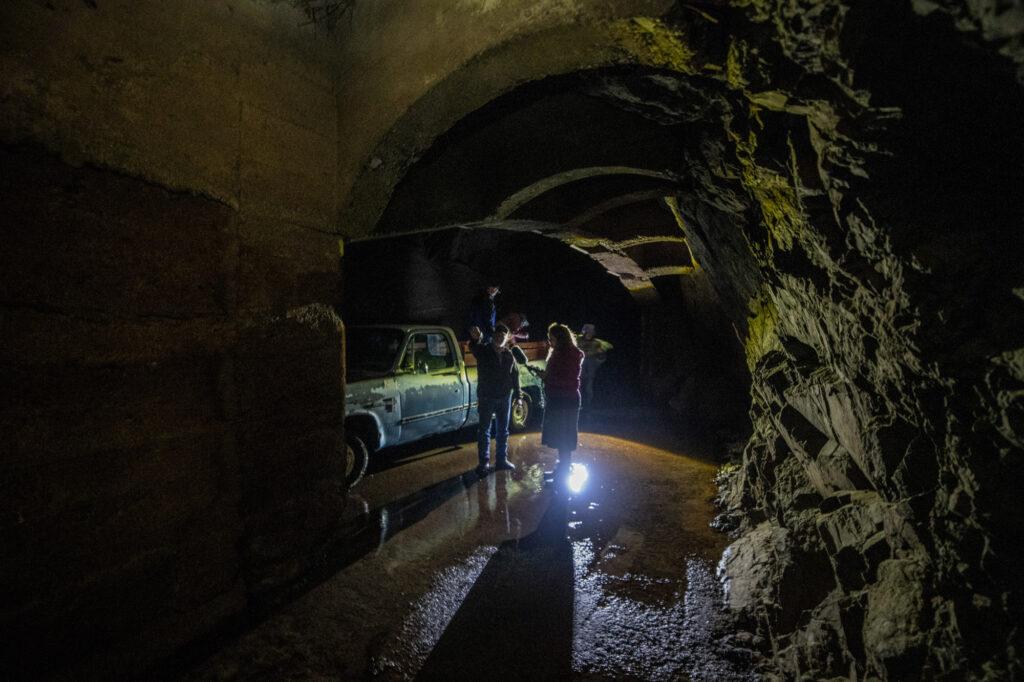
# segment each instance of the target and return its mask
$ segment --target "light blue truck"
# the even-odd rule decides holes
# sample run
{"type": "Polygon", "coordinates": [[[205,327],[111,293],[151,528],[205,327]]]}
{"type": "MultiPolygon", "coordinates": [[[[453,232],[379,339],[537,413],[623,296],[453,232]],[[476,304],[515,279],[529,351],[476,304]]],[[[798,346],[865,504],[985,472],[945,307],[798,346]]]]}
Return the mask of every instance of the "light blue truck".
{"type": "MultiPolygon", "coordinates": [[[[351,488],[362,478],[371,454],[381,449],[420,440],[432,435],[452,432],[477,423],[476,374],[475,357],[465,355],[451,328],[428,325],[376,325],[349,327],[346,332],[346,390],[345,427],[347,451],[346,480],[351,488]]],[[[536,377],[521,366],[520,377],[524,398],[513,402],[510,430],[522,431],[543,408],[543,393],[536,377]]],[[[544,360],[530,360],[529,365],[544,368],[544,360]]],[[[539,344],[526,344],[535,356],[539,344]]]]}

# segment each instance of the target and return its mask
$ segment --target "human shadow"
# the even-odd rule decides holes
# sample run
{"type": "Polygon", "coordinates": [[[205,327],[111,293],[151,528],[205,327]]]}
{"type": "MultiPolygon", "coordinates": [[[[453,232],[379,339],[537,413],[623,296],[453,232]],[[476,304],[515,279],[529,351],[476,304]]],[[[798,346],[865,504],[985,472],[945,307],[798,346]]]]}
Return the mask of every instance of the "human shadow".
{"type": "Polygon", "coordinates": [[[477,680],[488,677],[511,677],[533,680],[564,679],[571,675],[574,607],[574,567],[572,547],[567,537],[568,501],[566,495],[554,495],[535,532],[522,539],[503,542],[483,570],[419,672],[418,680],[477,680]]]}

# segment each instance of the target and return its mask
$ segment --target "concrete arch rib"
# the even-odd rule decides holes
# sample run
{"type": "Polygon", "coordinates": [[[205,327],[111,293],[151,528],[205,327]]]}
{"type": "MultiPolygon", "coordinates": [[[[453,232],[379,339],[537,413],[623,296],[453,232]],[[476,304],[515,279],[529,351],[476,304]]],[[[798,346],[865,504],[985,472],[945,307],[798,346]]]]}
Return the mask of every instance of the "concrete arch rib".
{"type": "Polygon", "coordinates": [[[572,229],[580,228],[596,218],[616,209],[631,205],[648,201],[662,199],[667,193],[663,190],[648,190],[616,196],[597,204],[575,216],[565,223],[566,227],[572,229]]]}
{"type": "Polygon", "coordinates": [[[364,236],[373,230],[384,210],[397,183],[418,157],[457,122],[494,99],[526,83],[583,70],[626,64],[718,77],[718,69],[695,67],[695,50],[675,31],[667,31],[656,17],[668,10],[672,3],[637,0],[617,16],[565,24],[508,39],[468,59],[432,85],[415,100],[373,146],[342,150],[339,163],[340,201],[339,224],[341,233],[350,238],[364,236]],[[652,40],[652,32],[658,32],[659,40],[652,40]]]}
{"type": "Polygon", "coordinates": [[[506,219],[524,205],[543,194],[566,184],[596,177],[620,175],[630,175],[647,177],[670,182],[676,182],[677,178],[668,173],[639,168],[620,166],[600,166],[598,167],[578,168],[553,175],[538,181],[528,186],[509,197],[500,204],[492,219],[497,220],[506,219]]]}
{"type": "MultiPolygon", "coordinates": [[[[423,234],[456,229],[467,230],[492,229],[523,233],[528,232],[556,240],[577,251],[586,255],[599,264],[610,274],[616,277],[637,303],[644,305],[655,303],[659,300],[658,294],[651,281],[651,275],[624,251],[623,247],[597,236],[578,230],[568,230],[563,224],[531,220],[486,220],[384,234],[372,234],[352,239],[354,243],[388,239],[415,234],[423,234]]],[[[665,272],[656,272],[654,276],[663,276],[665,272]]],[[[680,274],[686,270],[685,266],[680,266],[680,274]]]]}

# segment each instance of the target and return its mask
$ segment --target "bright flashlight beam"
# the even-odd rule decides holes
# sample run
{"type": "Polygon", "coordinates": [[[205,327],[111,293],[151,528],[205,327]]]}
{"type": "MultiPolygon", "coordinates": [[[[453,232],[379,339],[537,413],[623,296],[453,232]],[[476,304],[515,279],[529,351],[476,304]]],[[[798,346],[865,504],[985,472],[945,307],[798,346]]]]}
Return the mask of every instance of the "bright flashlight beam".
{"type": "Polygon", "coordinates": [[[570,471],[568,479],[568,488],[574,493],[579,493],[584,487],[589,476],[586,466],[578,463],[573,463],[570,467],[570,471]]]}

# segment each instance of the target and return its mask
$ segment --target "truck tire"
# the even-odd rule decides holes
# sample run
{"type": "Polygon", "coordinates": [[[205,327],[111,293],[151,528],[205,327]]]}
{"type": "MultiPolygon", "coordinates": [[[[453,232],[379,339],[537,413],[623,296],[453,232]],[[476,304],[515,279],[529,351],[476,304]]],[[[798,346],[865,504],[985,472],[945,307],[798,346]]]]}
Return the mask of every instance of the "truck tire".
{"type": "Polygon", "coordinates": [[[524,431],[531,422],[533,410],[533,401],[529,394],[524,392],[522,400],[513,400],[509,422],[509,428],[510,432],[516,433],[524,431]]]}
{"type": "Polygon", "coordinates": [[[367,469],[369,457],[369,451],[363,440],[357,434],[346,433],[345,480],[346,485],[350,489],[354,488],[361,480],[367,469]]]}

